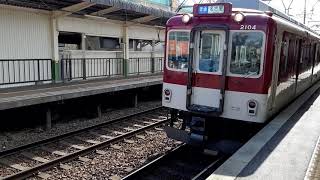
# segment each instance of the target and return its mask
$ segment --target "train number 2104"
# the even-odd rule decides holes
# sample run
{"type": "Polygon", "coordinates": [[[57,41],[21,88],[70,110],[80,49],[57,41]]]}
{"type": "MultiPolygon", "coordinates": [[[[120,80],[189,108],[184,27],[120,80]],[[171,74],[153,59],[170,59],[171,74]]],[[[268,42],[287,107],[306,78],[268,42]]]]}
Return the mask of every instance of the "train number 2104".
{"type": "Polygon", "coordinates": [[[240,28],[240,30],[256,30],[256,25],[241,25],[240,28]]]}

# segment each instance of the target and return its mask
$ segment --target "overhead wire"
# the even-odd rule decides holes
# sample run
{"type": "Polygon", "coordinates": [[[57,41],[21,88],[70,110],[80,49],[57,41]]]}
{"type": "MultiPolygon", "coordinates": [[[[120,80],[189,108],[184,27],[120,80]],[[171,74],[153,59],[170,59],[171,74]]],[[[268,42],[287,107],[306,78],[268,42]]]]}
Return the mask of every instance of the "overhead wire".
{"type": "Polygon", "coordinates": [[[177,12],[184,6],[187,1],[188,0],[183,0],[180,4],[175,11],[176,12],[177,12]]]}
{"type": "Polygon", "coordinates": [[[281,0],[282,3],[284,8],[285,8],[285,13],[289,15],[289,11],[291,8],[291,6],[293,2],[293,0],[290,1],[292,2],[290,2],[288,7],[287,8],[284,2],[284,0],[281,0]]]}
{"type": "Polygon", "coordinates": [[[319,3],[320,0],[317,0],[313,6],[312,5],[311,14],[311,19],[314,14],[314,10],[315,6],[319,3]]]}

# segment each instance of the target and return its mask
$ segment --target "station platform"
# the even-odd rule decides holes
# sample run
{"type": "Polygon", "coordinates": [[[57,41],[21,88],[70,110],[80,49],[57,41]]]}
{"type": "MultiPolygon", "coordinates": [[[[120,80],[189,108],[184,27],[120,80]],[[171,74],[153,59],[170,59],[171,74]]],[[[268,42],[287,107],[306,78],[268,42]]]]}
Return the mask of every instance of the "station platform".
{"type": "Polygon", "coordinates": [[[318,154],[320,144],[317,146],[320,133],[320,82],[319,82],[309,89],[273,119],[260,131],[227,160],[206,179],[209,180],[231,180],[235,179],[240,180],[292,180],[315,179],[320,179],[319,172],[320,166],[318,154]]]}
{"type": "Polygon", "coordinates": [[[119,91],[145,87],[162,84],[162,75],[158,74],[156,75],[152,75],[135,77],[131,77],[119,79],[95,80],[76,83],[61,83],[60,85],[50,86],[41,86],[43,87],[35,86],[4,91],[0,91],[0,110],[3,110],[21,107],[47,103],[88,96],[119,91]]]}

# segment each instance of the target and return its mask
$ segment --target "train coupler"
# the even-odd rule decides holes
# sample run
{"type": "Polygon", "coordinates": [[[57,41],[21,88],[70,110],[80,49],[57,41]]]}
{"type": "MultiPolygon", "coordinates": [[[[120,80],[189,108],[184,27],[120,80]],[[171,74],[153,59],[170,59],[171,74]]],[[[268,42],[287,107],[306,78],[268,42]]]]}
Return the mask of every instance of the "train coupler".
{"type": "Polygon", "coordinates": [[[171,138],[172,139],[186,143],[190,142],[189,141],[189,136],[190,136],[189,132],[184,130],[178,129],[174,127],[169,126],[165,126],[164,129],[167,135],[167,137],[171,138]]]}
{"type": "Polygon", "coordinates": [[[200,146],[204,145],[207,138],[205,130],[205,119],[203,118],[197,117],[193,117],[191,118],[190,127],[190,135],[189,144],[194,145],[200,146]]]}
{"type": "Polygon", "coordinates": [[[176,122],[178,119],[178,110],[172,109],[170,111],[170,126],[173,127],[175,121],[176,122]]]}
{"type": "Polygon", "coordinates": [[[192,117],[190,121],[185,119],[184,120],[181,129],[176,128],[172,126],[167,126],[164,128],[166,133],[169,138],[173,139],[189,144],[198,146],[202,146],[205,142],[207,138],[205,131],[205,119],[197,117],[192,117]],[[186,126],[188,126],[190,130],[186,130],[186,126]]]}

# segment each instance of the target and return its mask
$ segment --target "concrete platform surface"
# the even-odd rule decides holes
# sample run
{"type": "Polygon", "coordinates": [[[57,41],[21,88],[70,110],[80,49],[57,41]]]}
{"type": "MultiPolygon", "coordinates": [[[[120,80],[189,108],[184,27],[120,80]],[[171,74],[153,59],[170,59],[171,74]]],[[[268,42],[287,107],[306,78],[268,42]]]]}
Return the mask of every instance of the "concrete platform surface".
{"type": "Polygon", "coordinates": [[[320,82],[319,82],[308,90],[277,116],[234,154],[211,175],[206,179],[210,180],[231,180],[235,179],[244,180],[303,180],[306,176],[320,133],[320,82]]]}
{"type": "Polygon", "coordinates": [[[124,79],[105,80],[99,81],[88,81],[85,83],[81,83],[67,84],[59,86],[53,87],[46,87],[42,88],[36,87],[34,89],[22,90],[18,90],[6,92],[0,92],[0,110],[15,108],[57,101],[99,94],[118,91],[150,86],[154,85],[158,85],[162,83],[162,75],[154,75],[152,76],[136,77],[124,79]]]}
{"type": "Polygon", "coordinates": [[[313,157],[312,155],[312,160],[310,161],[307,173],[305,177],[305,180],[319,180],[320,178],[320,146],[320,138],[319,136],[316,148],[314,150],[313,157]]]}

